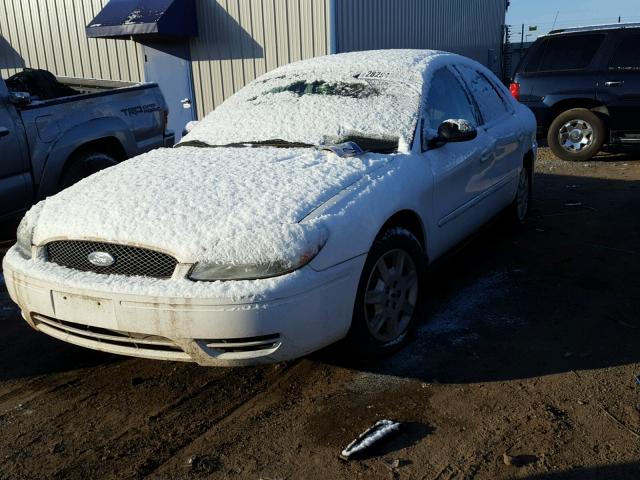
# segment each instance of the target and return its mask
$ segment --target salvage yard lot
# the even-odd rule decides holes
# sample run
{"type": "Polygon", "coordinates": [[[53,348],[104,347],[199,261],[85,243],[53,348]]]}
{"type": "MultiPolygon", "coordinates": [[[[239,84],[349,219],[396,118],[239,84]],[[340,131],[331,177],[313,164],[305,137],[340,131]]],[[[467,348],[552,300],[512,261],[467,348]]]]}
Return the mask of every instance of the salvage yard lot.
{"type": "Polygon", "coordinates": [[[640,387],[634,380],[640,373],[640,161],[637,154],[602,154],[592,162],[572,164],[555,159],[543,148],[537,166],[535,201],[530,223],[518,234],[497,222],[431,273],[428,316],[420,326],[415,338],[404,351],[374,364],[359,365],[328,350],[298,361],[264,367],[220,369],[116,357],[66,345],[29,329],[7,297],[4,284],[0,279],[0,478],[289,478],[404,478],[408,479],[499,478],[638,478],[640,471],[640,387]],[[360,432],[383,417],[405,422],[402,433],[366,458],[345,463],[337,455],[360,432]]]}

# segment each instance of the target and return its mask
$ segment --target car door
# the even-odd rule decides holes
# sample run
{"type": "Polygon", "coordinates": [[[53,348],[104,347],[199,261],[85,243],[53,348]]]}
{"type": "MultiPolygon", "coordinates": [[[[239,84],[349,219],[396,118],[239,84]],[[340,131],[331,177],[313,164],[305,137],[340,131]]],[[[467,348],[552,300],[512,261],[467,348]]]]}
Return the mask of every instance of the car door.
{"type": "Polygon", "coordinates": [[[622,32],[613,50],[608,62],[607,68],[601,75],[598,85],[597,97],[608,109],[610,116],[610,124],[612,137],[628,141],[640,141],[640,94],[640,31],[633,29],[622,32]]]}
{"type": "Polygon", "coordinates": [[[0,205],[0,220],[15,212],[25,209],[30,203],[30,175],[26,155],[26,146],[24,142],[24,133],[14,108],[8,101],[8,93],[4,81],[0,78],[0,205]]]}
{"type": "Polygon", "coordinates": [[[426,150],[424,154],[429,162],[434,179],[433,200],[433,214],[437,224],[438,237],[441,248],[445,250],[461,240],[479,226],[482,222],[482,217],[477,214],[476,207],[486,187],[484,168],[484,160],[493,153],[492,141],[482,130],[474,140],[457,143],[447,143],[440,146],[428,148],[429,139],[434,137],[440,124],[447,119],[464,119],[471,123],[475,128],[478,124],[478,115],[473,103],[458,77],[449,67],[444,67],[434,73],[425,97],[423,112],[423,145],[426,150]]]}
{"type": "Polygon", "coordinates": [[[523,161],[520,145],[522,140],[519,135],[521,131],[514,123],[515,110],[509,101],[496,85],[497,80],[475,68],[465,65],[457,65],[456,68],[460,73],[478,107],[481,118],[479,129],[485,133],[492,148],[492,152],[481,159],[481,173],[482,183],[481,188],[484,193],[484,211],[490,215],[494,215],[512,201],[517,180],[523,161]]]}

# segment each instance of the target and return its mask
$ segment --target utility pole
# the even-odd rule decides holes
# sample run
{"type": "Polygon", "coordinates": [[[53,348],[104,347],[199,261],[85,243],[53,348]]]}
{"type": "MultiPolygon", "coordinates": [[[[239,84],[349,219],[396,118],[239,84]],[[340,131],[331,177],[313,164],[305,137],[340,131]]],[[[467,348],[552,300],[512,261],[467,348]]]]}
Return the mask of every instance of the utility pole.
{"type": "Polygon", "coordinates": [[[526,25],[522,24],[521,35],[521,39],[520,52],[522,53],[524,41],[524,32],[525,26],[526,25]]]}

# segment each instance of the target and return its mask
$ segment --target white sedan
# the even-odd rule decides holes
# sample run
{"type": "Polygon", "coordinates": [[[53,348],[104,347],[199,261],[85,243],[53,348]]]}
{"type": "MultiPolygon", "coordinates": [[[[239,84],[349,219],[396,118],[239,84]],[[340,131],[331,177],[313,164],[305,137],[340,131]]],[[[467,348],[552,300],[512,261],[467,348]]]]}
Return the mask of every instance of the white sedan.
{"type": "Polygon", "coordinates": [[[534,117],[526,107],[519,105],[491,72],[469,59],[442,52],[414,50],[388,50],[333,55],[287,65],[256,79],[199,122],[175,149],[159,149],[98,173],[31,208],[19,227],[17,244],[6,254],[2,265],[9,293],[33,328],[64,341],[93,349],[147,358],[198,362],[202,365],[234,365],[273,362],[299,357],[344,338],[353,354],[365,358],[390,352],[404,344],[428,297],[424,285],[426,266],[505,209],[516,223],[524,222],[529,206],[536,149],[534,117]]]}

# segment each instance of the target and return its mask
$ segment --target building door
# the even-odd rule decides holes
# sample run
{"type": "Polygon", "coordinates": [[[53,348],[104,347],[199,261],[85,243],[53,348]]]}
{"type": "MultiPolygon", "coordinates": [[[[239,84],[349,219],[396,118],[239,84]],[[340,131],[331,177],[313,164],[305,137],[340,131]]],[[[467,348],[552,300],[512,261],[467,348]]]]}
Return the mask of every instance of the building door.
{"type": "Polygon", "coordinates": [[[174,131],[176,142],[180,139],[187,123],[195,119],[195,108],[193,96],[193,86],[188,42],[179,42],[175,43],[164,43],[146,44],[142,45],[144,57],[145,81],[156,82],[159,86],[166,100],[169,110],[168,128],[174,131]]]}

